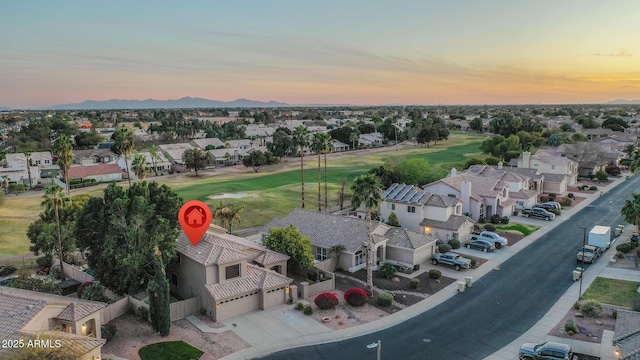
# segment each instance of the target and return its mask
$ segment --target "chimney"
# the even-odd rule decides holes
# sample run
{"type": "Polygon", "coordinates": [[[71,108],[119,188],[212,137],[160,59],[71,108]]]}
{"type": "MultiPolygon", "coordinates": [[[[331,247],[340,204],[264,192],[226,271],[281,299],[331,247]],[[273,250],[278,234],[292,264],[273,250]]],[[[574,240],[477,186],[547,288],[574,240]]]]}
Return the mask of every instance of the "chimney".
{"type": "Polygon", "coordinates": [[[457,170],[455,167],[451,169],[450,176],[453,177],[457,175],[457,170]]]}
{"type": "Polygon", "coordinates": [[[522,157],[523,161],[522,162],[522,167],[525,168],[530,168],[530,157],[531,153],[527,151],[525,151],[524,153],[523,151],[522,157]]]}
{"type": "Polygon", "coordinates": [[[465,213],[470,213],[470,203],[471,187],[471,183],[464,180],[461,184],[461,191],[460,189],[462,204],[462,212],[465,213]]]}
{"type": "Polygon", "coordinates": [[[497,165],[498,167],[496,168],[501,169],[503,168],[503,162],[501,161],[499,161],[497,165]]]}

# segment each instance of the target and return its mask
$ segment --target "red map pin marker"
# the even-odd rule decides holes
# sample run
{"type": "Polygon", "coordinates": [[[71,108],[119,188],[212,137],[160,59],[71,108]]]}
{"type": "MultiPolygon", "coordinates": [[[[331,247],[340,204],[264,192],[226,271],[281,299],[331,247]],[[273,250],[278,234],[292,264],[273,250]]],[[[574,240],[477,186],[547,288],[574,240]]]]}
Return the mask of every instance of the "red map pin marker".
{"type": "Polygon", "coordinates": [[[196,246],[204,235],[212,220],[212,214],[210,208],[203,202],[196,200],[192,200],[185,203],[181,208],[178,215],[181,226],[183,230],[193,245],[196,246]]]}

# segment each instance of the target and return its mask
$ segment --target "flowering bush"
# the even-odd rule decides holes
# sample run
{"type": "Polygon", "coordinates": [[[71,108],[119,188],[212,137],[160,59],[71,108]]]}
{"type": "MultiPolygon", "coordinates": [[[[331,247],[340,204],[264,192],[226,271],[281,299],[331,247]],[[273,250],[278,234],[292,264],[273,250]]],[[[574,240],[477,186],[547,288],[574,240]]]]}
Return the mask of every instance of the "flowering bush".
{"type": "Polygon", "coordinates": [[[368,301],[369,298],[365,290],[358,288],[349,288],[344,294],[344,299],[349,305],[357,307],[365,305],[368,301]]]}
{"type": "Polygon", "coordinates": [[[318,308],[323,310],[330,309],[334,308],[339,302],[339,300],[335,294],[327,292],[324,292],[320,294],[314,299],[314,302],[318,308]]]}

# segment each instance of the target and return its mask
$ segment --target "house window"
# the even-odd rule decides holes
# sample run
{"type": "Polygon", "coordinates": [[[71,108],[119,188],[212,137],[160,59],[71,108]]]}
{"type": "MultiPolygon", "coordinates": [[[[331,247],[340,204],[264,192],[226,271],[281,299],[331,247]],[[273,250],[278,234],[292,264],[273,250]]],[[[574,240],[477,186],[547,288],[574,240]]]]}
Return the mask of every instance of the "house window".
{"type": "Polygon", "coordinates": [[[36,165],[40,165],[41,163],[41,161],[40,160],[36,160],[35,163],[36,165]]]}
{"type": "Polygon", "coordinates": [[[452,235],[452,239],[457,240],[459,240],[459,234],[457,232],[453,232],[452,235]]]}
{"type": "Polygon", "coordinates": [[[484,204],[481,204],[480,206],[479,217],[484,217],[485,215],[485,208],[484,204]]]}
{"type": "Polygon", "coordinates": [[[171,275],[171,284],[177,287],[178,285],[178,278],[177,274],[173,273],[171,275]]]}
{"type": "Polygon", "coordinates": [[[316,249],[316,253],[315,258],[317,261],[323,261],[327,259],[328,255],[328,249],[324,248],[317,247],[316,249]]]}
{"type": "Polygon", "coordinates": [[[227,280],[241,276],[240,275],[240,264],[235,264],[237,265],[227,266],[225,269],[225,279],[227,280]]]}
{"type": "Polygon", "coordinates": [[[461,213],[461,205],[457,205],[455,208],[455,213],[456,215],[460,215],[461,213]]]}
{"type": "Polygon", "coordinates": [[[358,266],[363,264],[365,260],[365,255],[363,251],[361,250],[359,250],[359,251],[355,253],[355,266],[358,266]]]}
{"type": "Polygon", "coordinates": [[[415,207],[413,206],[407,206],[407,212],[411,213],[415,213],[415,207]]]}
{"type": "Polygon", "coordinates": [[[387,205],[387,209],[394,210],[395,210],[395,204],[389,203],[387,205]]]}
{"type": "Polygon", "coordinates": [[[50,164],[50,160],[44,160],[45,165],[46,164],[50,164]]]}

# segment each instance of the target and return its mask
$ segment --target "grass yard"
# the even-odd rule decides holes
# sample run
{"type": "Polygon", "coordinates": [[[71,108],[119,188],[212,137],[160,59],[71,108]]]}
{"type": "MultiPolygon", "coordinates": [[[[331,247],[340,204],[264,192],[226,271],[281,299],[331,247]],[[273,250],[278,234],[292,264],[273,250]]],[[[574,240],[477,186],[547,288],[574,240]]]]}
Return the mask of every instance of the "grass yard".
{"type": "Polygon", "coordinates": [[[636,282],[616,279],[597,277],[588,288],[583,295],[583,298],[589,300],[595,300],[601,303],[632,308],[634,305],[634,301],[638,295],[636,291],[640,285],[640,282],[636,282]]]}
{"type": "Polygon", "coordinates": [[[526,224],[518,223],[512,223],[507,225],[497,225],[495,229],[502,231],[519,233],[525,236],[527,236],[531,234],[540,228],[539,226],[530,225],[526,224]]]}
{"type": "Polygon", "coordinates": [[[194,347],[183,341],[171,341],[167,342],[164,342],[148,345],[140,349],[139,351],[140,359],[145,360],[196,360],[200,358],[204,352],[194,347]]]}
{"type": "Polygon", "coordinates": [[[4,202],[0,207],[0,257],[11,257],[21,255],[28,252],[30,243],[25,235],[29,224],[36,219],[41,210],[40,206],[41,198],[23,197],[6,197],[4,202]]]}

